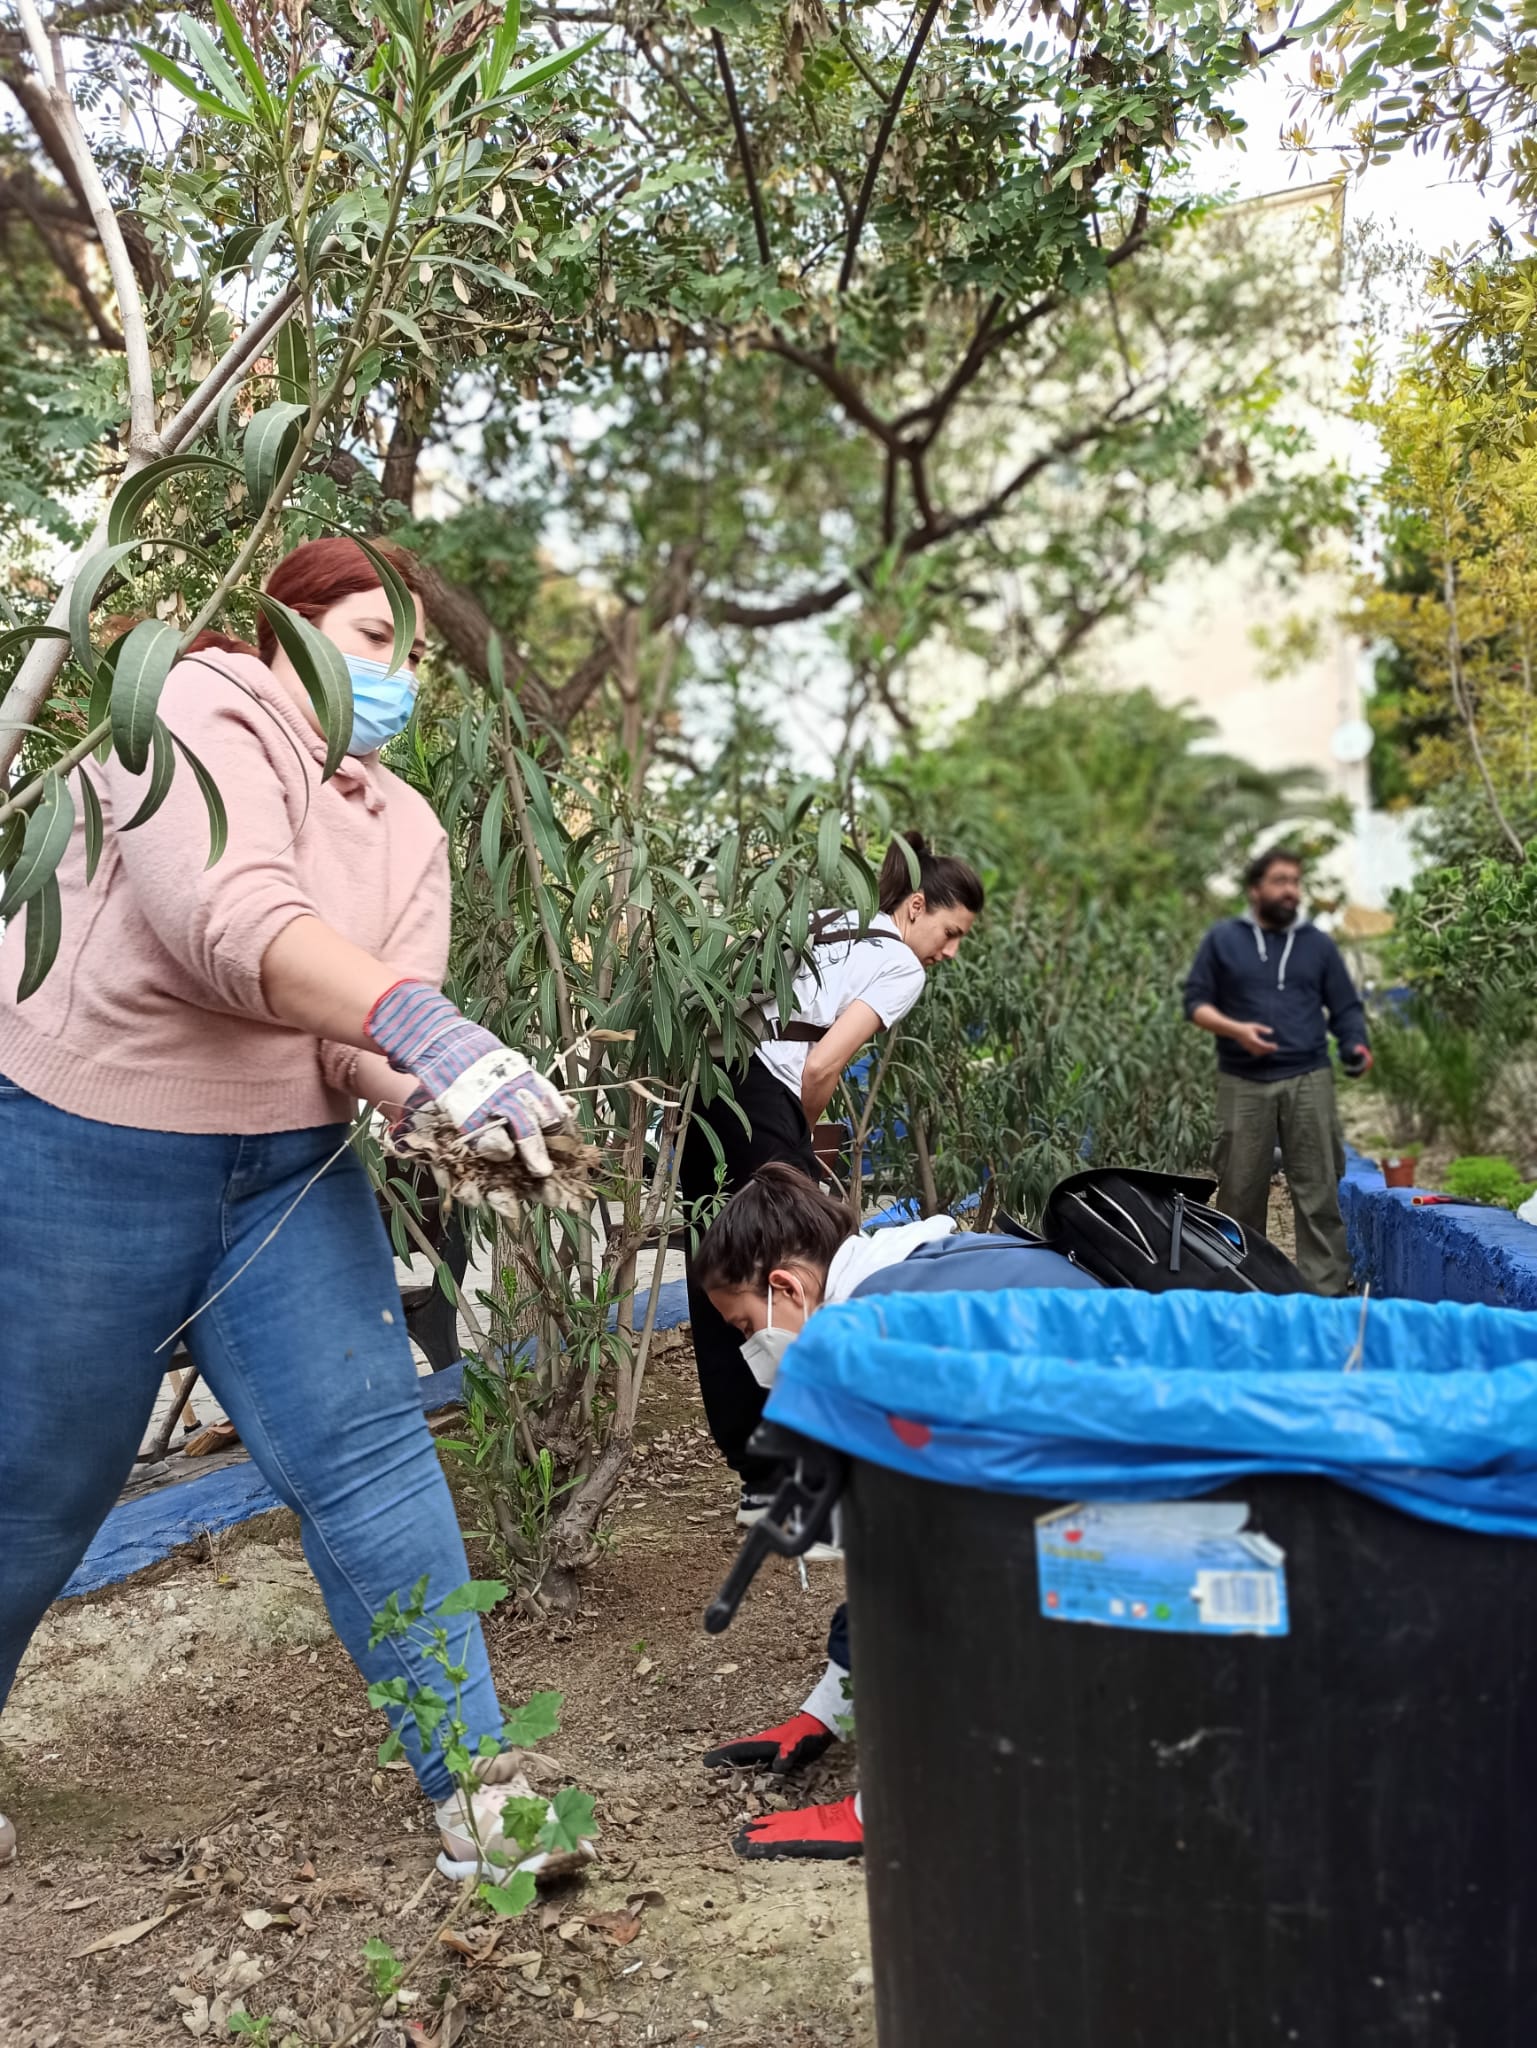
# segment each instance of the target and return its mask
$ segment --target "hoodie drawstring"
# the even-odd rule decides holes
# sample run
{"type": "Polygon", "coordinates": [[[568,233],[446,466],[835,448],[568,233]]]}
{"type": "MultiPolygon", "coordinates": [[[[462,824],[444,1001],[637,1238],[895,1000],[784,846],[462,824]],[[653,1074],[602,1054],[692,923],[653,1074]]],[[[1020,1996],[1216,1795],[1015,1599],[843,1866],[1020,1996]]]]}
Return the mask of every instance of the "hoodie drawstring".
{"type": "Polygon", "coordinates": [[[1295,937],[1295,926],[1288,933],[1280,964],[1277,985],[1279,990],[1284,990],[1286,983],[1286,971],[1295,937]]]}

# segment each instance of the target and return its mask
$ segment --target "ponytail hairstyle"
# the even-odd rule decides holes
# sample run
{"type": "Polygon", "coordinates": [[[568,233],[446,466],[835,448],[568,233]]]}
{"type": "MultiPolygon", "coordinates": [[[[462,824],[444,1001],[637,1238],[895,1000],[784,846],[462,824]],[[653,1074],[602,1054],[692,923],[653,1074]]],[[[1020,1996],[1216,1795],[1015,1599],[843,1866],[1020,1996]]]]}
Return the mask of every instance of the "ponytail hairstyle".
{"type": "Polygon", "coordinates": [[[800,1266],[824,1278],[838,1248],[857,1231],[846,1206],[823,1193],[803,1171],[780,1162],[761,1166],[748,1183],[723,1208],[701,1238],[694,1260],[694,1279],[707,1292],[743,1288],[766,1289],[770,1272],[782,1267],[800,1266]]]}
{"type": "Polygon", "coordinates": [[[912,830],[891,841],[877,878],[879,909],[890,917],[911,894],[922,893],[927,909],[961,908],[980,915],[985,903],[984,887],[974,869],[960,857],[936,855],[922,834],[912,830]],[[903,839],[917,862],[918,880],[914,881],[903,839]]]}

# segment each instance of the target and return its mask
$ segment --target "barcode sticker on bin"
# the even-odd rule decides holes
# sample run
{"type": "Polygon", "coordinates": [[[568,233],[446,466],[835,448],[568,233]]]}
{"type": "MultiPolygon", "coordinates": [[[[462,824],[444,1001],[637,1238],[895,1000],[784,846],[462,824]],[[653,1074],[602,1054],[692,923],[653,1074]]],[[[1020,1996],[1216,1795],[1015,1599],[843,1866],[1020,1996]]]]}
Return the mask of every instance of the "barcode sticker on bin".
{"type": "Polygon", "coordinates": [[[1225,1571],[1199,1570],[1196,1575],[1194,1593],[1203,1627],[1244,1627],[1273,1631],[1280,1617],[1279,1576],[1275,1571],[1225,1571]]]}
{"type": "Polygon", "coordinates": [[[1249,1510],[1245,1503],[1203,1502],[1076,1504],[1037,1519],[1036,1550],[1042,1612],[1048,1619],[1171,1633],[1284,1636],[1289,1630],[1283,1550],[1247,1526],[1249,1510]]]}

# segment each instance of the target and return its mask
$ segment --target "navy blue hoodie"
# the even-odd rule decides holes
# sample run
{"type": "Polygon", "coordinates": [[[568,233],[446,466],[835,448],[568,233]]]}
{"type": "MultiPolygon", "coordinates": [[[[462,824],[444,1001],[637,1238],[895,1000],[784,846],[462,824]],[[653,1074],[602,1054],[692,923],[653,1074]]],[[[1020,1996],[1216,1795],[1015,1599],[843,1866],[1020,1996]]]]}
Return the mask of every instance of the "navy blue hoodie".
{"type": "Polygon", "coordinates": [[[1328,935],[1301,919],[1284,933],[1262,928],[1251,914],[1217,923],[1204,937],[1184,986],[1185,1016],[1209,1002],[1231,1020],[1269,1025],[1277,1050],[1265,1058],[1253,1058],[1228,1037],[1216,1040],[1219,1071],[1257,1081],[1285,1080],[1329,1065],[1326,1019],[1342,1049],[1369,1043],[1362,1002],[1337,947],[1328,935]]]}

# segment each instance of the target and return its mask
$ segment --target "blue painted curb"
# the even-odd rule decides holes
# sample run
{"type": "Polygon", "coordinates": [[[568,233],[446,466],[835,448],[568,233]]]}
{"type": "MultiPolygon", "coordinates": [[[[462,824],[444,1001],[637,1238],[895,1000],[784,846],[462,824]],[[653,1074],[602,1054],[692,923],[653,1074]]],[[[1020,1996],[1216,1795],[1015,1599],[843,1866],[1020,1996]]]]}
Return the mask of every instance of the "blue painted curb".
{"type": "MultiPolygon", "coordinates": [[[[59,1598],[69,1598],[100,1590],[152,1565],[204,1532],[217,1533],[283,1505],[252,1462],[244,1461],[206,1471],[114,1507],[59,1598]]],[[[430,1413],[455,1404],[462,1398],[463,1362],[419,1378],[418,1389],[424,1411],[430,1413]]],[[[677,1280],[663,1284],[658,1297],[657,1328],[668,1329],[688,1321],[686,1284],[677,1280]]],[[[634,1317],[639,1328],[647,1312],[649,1292],[636,1296],[634,1317]]]]}
{"type": "Polygon", "coordinates": [[[1357,1276],[1370,1282],[1374,1294],[1431,1302],[1475,1303],[1537,1311],[1537,1228],[1501,1210],[1412,1205],[1414,1190],[1388,1189],[1376,1164],[1352,1151],[1339,1191],[1357,1276]]]}

